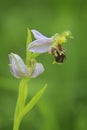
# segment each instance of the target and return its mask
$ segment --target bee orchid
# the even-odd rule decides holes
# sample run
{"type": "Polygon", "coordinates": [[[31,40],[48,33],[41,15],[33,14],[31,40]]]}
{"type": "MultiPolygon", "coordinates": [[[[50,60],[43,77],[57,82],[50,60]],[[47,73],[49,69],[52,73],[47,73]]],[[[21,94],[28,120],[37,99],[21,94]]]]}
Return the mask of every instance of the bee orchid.
{"type": "Polygon", "coordinates": [[[45,36],[36,30],[31,30],[32,34],[33,32],[34,38],[37,40],[32,41],[28,46],[28,50],[31,52],[38,53],[42,53],[49,52],[53,55],[56,62],[62,63],[64,60],[66,56],[65,56],[62,46],[63,43],[67,42],[67,39],[68,37],[71,38],[71,32],[69,31],[67,31],[61,34],[62,35],[56,34],[54,36],[50,37],[51,38],[45,36]]]}

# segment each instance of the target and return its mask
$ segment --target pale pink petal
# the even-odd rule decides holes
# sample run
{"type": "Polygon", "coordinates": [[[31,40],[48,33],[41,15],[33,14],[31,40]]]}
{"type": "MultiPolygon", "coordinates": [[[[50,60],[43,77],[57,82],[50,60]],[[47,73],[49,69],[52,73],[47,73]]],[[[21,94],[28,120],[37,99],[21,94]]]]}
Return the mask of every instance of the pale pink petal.
{"type": "Polygon", "coordinates": [[[53,42],[53,39],[51,38],[42,38],[44,39],[39,39],[32,42],[28,45],[28,50],[32,52],[36,52],[41,53],[48,52],[50,49],[53,42]]]}
{"type": "Polygon", "coordinates": [[[42,64],[40,63],[36,63],[35,69],[31,76],[33,78],[37,77],[38,76],[44,72],[44,68],[42,64]]]}
{"type": "Polygon", "coordinates": [[[47,38],[49,38],[45,36],[38,31],[36,30],[31,30],[31,31],[33,34],[35,39],[38,39],[47,38]]]}

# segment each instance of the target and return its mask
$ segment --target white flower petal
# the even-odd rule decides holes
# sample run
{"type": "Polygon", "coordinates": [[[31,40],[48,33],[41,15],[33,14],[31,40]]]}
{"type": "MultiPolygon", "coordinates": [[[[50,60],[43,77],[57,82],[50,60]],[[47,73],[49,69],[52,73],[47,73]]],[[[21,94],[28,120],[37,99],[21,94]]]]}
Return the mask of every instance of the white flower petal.
{"type": "Polygon", "coordinates": [[[44,72],[44,68],[42,64],[40,63],[36,63],[35,69],[31,76],[33,78],[37,77],[38,76],[44,72]]]}
{"type": "Polygon", "coordinates": [[[35,39],[38,39],[47,38],[49,38],[45,36],[38,31],[36,30],[31,30],[31,31],[33,34],[35,39]]]}
{"type": "Polygon", "coordinates": [[[16,54],[12,53],[10,55],[9,53],[9,58],[11,66],[10,64],[10,70],[13,75],[18,78],[20,78],[24,76],[29,76],[29,72],[26,66],[20,56],[16,54]]]}
{"type": "Polygon", "coordinates": [[[32,52],[36,52],[41,53],[48,52],[50,49],[53,42],[53,39],[51,38],[42,38],[44,39],[39,39],[32,42],[28,45],[28,50],[32,52]]]}

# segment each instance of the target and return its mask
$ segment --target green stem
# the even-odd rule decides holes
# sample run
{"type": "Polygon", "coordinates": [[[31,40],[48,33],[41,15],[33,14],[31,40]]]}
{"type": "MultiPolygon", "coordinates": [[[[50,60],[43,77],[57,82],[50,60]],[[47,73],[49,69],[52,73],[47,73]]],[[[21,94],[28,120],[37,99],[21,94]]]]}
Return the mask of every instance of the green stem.
{"type": "Polygon", "coordinates": [[[16,119],[15,124],[13,128],[13,130],[19,130],[20,122],[21,121],[17,120],[16,119]]]}
{"type": "Polygon", "coordinates": [[[28,89],[27,91],[28,83],[29,79],[25,78],[27,79],[23,78],[20,83],[19,86],[19,92],[16,106],[14,117],[14,126],[13,130],[18,130],[20,124],[20,120],[17,120],[18,115],[19,116],[25,105],[26,100],[28,93],[27,95],[28,89]]]}

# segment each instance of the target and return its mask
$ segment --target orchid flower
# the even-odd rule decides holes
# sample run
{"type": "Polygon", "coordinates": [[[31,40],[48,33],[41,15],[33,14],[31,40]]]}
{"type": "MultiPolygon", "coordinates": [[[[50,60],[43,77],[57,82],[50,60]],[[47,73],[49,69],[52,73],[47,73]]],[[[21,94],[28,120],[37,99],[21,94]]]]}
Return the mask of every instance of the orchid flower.
{"type": "Polygon", "coordinates": [[[13,75],[17,78],[27,77],[34,78],[38,76],[42,73],[43,73],[44,69],[43,65],[40,63],[36,63],[34,62],[33,66],[32,63],[30,68],[29,68],[25,65],[22,59],[19,55],[12,53],[10,55],[9,53],[10,66],[10,70],[13,75]]]}
{"type": "Polygon", "coordinates": [[[64,49],[62,48],[62,44],[68,41],[67,40],[68,37],[71,38],[71,32],[69,31],[67,31],[61,34],[62,35],[56,34],[54,36],[50,37],[51,38],[45,36],[36,30],[31,30],[32,34],[33,32],[34,38],[37,40],[35,40],[28,45],[28,50],[31,52],[38,53],[36,52],[41,53],[50,52],[54,57],[56,62],[62,63],[64,61],[65,57],[66,57],[64,53],[64,49]]]}

